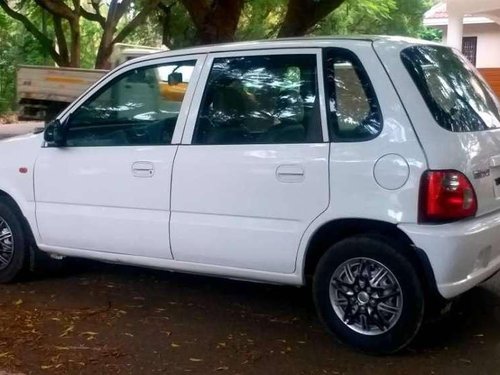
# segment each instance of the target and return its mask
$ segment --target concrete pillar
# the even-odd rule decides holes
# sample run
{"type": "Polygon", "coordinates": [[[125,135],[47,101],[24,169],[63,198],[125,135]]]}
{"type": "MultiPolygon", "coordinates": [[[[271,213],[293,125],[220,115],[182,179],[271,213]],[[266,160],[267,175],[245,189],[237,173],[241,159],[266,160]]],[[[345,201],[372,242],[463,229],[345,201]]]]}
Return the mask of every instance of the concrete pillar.
{"type": "Polygon", "coordinates": [[[448,9],[448,18],[449,16],[448,22],[447,39],[446,43],[450,46],[462,51],[463,30],[463,26],[464,14],[460,12],[453,11],[453,9],[448,9]]]}

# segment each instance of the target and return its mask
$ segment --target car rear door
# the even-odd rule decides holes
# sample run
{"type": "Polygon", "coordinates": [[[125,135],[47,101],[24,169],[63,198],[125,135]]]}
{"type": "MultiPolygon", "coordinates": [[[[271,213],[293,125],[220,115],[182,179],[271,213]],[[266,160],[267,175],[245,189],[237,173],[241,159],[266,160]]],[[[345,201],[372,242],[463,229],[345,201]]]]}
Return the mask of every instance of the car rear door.
{"type": "Polygon", "coordinates": [[[174,163],[172,192],[171,241],[174,258],[180,261],[272,272],[294,273],[298,247],[305,229],[329,206],[328,160],[330,147],[325,116],[321,56],[321,49],[279,49],[210,54],[203,70],[198,87],[191,112],[188,118],[185,132],[174,163]]]}

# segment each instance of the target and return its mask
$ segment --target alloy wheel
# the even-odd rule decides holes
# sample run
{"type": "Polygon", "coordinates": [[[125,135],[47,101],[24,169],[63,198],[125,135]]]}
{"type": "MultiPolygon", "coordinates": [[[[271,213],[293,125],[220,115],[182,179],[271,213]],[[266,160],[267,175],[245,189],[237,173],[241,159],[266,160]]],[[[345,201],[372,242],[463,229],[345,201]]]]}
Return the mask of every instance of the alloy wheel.
{"type": "Polygon", "coordinates": [[[343,321],[345,325],[356,332],[366,335],[380,335],[390,330],[397,322],[402,314],[403,302],[403,295],[399,282],[392,272],[380,262],[369,258],[353,258],[341,264],[334,272],[331,279],[329,290],[332,307],[339,319],[343,321]]]}
{"type": "Polygon", "coordinates": [[[12,231],[7,222],[0,216],[0,270],[5,269],[11,262],[13,257],[14,251],[14,241],[12,231]]]}

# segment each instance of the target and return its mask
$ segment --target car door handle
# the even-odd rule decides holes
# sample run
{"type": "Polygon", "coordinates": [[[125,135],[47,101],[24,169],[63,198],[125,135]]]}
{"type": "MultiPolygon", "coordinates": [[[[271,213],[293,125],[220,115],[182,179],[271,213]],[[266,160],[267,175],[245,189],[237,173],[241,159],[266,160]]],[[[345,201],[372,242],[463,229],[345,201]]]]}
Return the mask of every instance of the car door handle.
{"type": "Polygon", "coordinates": [[[281,165],[276,169],[276,174],[277,179],[281,182],[288,183],[300,182],[304,181],[305,177],[305,171],[301,165],[289,164],[291,165],[281,165]]]}
{"type": "Polygon", "coordinates": [[[132,163],[132,172],[133,176],[138,177],[153,177],[154,173],[154,164],[150,162],[140,161],[132,163]]]}

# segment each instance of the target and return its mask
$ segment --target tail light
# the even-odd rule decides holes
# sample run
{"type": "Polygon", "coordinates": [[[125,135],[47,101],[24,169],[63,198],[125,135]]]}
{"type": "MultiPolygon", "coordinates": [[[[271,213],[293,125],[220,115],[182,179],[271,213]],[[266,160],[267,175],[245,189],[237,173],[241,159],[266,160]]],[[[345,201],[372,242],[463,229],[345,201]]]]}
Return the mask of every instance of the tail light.
{"type": "Polygon", "coordinates": [[[423,175],[421,181],[419,201],[419,222],[423,223],[438,222],[450,222],[474,216],[477,210],[477,198],[473,186],[464,174],[453,170],[439,170],[437,171],[426,171],[423,175]]]}

